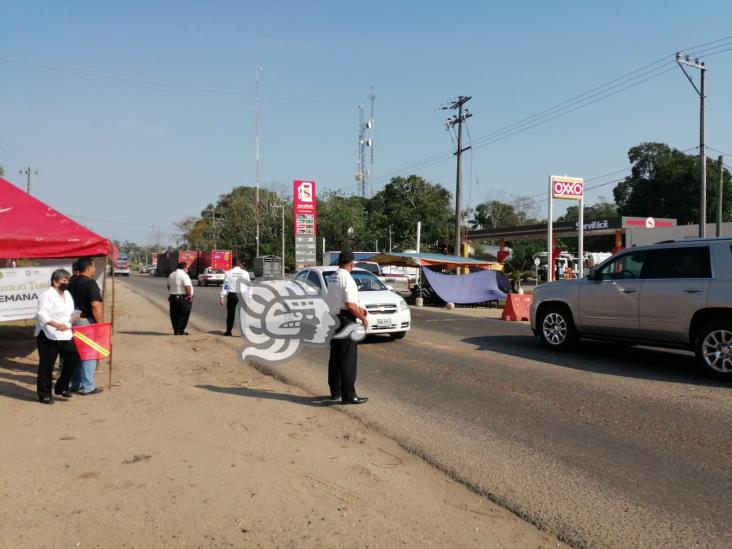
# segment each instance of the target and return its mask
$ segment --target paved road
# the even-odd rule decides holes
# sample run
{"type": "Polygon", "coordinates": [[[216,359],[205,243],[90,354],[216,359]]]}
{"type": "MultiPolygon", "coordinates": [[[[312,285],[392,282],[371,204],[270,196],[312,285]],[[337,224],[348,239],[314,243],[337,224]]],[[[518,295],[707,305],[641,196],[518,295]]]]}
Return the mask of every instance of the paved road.
{"type": "MultiPolygon", "coordinates": [[[[589,342],[572,354],[555,354],[542,348],[524,323],[511,323],[427,309],[413,309],[414,329],[401,341],[379,338],[359,346],[359,392],[372,398],[366,405],[345,410],[391,436],[450,475],[566,541],[576,546],[732,546],[729,523],[732,505],[732,386],[708,379],[697,371],[689,354],[589,342]]],[[[325,379],[326,349],[307,349],[297,361],[277,368],[277,374],[318,394],[328,394],[325,379]]],[[[208,332],[223,324],[223,313],[216,303],[216,288],[198,288],[192,322],[208,332]]],[[[131,277],[129,284],[164,304],[162,279],[131,277]]]]}

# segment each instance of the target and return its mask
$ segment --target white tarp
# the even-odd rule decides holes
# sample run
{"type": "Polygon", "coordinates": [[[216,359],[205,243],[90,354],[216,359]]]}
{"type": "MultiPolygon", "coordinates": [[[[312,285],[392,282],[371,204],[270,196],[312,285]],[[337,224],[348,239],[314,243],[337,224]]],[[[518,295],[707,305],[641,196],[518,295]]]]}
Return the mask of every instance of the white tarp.
{"type": "Polygon", "coordinates": [[[38,306],[38,295],[51,286],[51,276],[55,269],[64,268],[71,273],[71,263],[51,266],[33,267],[21,267],[0,269],[0,322],[6,321],[32,319],[36,317],[38,306]]]}

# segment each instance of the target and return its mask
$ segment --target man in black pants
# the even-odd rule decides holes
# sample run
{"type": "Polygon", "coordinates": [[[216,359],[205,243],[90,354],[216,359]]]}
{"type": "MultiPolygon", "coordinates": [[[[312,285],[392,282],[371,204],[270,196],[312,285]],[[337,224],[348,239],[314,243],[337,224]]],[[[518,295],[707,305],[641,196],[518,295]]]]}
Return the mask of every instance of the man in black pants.
{"type": "MultiPolygon", "coordinates": [[[[343,404],[360,404],[366,402],[369,398],[356,396],[355,384],[357,373],[357,342],[353,340],[349,334],[342,338],[332,338],[330,342],[330,350],[328,378],[332,400],[341,399],[343,404]]],[[[355,259],[354,254],[350,251],[342,251],[339,256],[339,268],[334,279],[329,285],[328,290],[332,313],[337,314],[340,321],[339,332],[349,332],[359,318],[362,322],[365,329],[368,325],[367,310],[358,306],[358,290],[356,284],[351,275],[355,259]]]]}
{"type": "Polygon", "coordinates": [[[220,305],[224,306],[224,298],[226,298],[227,317],[226,318],[226,330],[223,335],[232,336],[232,330],[235,322],[236,308],[238,303],[237,284],[239,279],[250,283],[250,277],[248,272],[241,267],[241,263],[239,259],[235,258],[232,262],[232,269],[226,272],[224,281],[220,295],[220,305]]]}
{"type": "Polygon", "coordinates": [[[167,287],[169,292],[170,314],[174,335],[189,335],[185,330],[188,322],[192,307],[193,288],[190,278],[187,273],[187,262],[180,262],[177,266],[177,270],[171,273],[168,278],[167,287]]]}

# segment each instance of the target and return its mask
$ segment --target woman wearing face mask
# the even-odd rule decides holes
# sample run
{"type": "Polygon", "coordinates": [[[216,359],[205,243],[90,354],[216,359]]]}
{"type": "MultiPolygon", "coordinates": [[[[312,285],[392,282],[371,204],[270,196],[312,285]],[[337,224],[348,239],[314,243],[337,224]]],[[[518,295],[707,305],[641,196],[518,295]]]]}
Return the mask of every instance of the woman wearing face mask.
{"type": "Polygon", "coordinates": [[[69,383],[79,362],[79,358],[72,340],[73,335],[71,329],[74,304],[71,294],[67,290],[70,276],[69,272],[63,269],[58,269],[53,272],[51,279],[51,287],[39,296],[39,307],[35,332],[39,355],[39,361],[37,383],[37,390],[39,401],[45,404],[53,404],[52,390],[52,371],[57,358],[60,354],[65,364],[54,389],[55,394],[66,398],[70,398],[69,383]]]}

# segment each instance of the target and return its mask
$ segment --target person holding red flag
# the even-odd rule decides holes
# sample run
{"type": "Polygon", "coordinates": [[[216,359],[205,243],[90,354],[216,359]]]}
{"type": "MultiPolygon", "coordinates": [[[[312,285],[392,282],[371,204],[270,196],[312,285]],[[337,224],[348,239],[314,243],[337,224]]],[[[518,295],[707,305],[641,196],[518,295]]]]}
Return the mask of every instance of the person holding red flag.
{"type": "MultiPolygon", "coordinates": [[[[79,274],[73,280],[69,286],[69,290],[74,300],[76,309],[80,311],[80,318],[74,322],[74,327],[104,322],[104,311],[102,294],[98,284],[94,278],[96,274],[96,267],[92,257],[82,257],[75,263],[79,274]]],[[[91,395],[100,393],[104,390],[96,385],[94,379],[98,360],[81,360],[71,383],[71,391],[83,395],[91,395]]]]}

